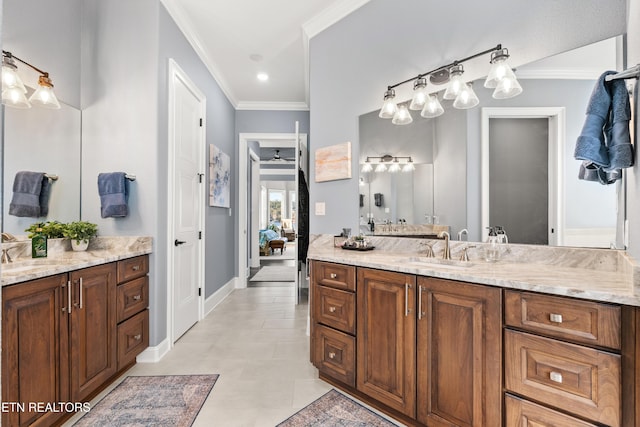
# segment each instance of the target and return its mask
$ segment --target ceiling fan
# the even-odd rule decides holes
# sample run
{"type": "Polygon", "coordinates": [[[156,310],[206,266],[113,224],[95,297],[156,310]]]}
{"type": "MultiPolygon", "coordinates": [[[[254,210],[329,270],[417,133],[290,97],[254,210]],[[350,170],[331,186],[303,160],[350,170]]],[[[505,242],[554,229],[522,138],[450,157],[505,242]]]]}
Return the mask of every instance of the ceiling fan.
{"type": "Polygon", "coordinates": [[[290,162],[292,162],[296,160],[292,158],[285,158],[280,155],[280,150],[276,148],[273,156],[271,160],[270,158],[271,161],[290,162]]]}

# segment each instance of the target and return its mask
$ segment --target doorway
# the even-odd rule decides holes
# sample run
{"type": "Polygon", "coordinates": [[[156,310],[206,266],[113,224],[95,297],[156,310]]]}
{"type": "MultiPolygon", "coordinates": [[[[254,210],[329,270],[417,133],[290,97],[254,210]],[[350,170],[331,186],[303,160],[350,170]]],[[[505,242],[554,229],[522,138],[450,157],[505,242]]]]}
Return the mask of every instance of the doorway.
{"type": "Polygon", "coordinates": [[[171,346],[202,317],[203,310],[201,292],[204,276],[204,249],[201,237],[204,233],[204,177],[206,153],[205,136],[206,98],[175,61],[169,60],[169,88],[168,189],[168,237],[167,268],[168,290],[168,328],[171,346]]]}
{"type": "Polygon", "coordinates": [[[564,221],[562,175],[564,136],[564,107],[544,107],[540,108],[482,108],[482,220],[483,236],[487,236],[488,226],[504,226],[511,243],[560,245],[563,241],[564,221]]]}

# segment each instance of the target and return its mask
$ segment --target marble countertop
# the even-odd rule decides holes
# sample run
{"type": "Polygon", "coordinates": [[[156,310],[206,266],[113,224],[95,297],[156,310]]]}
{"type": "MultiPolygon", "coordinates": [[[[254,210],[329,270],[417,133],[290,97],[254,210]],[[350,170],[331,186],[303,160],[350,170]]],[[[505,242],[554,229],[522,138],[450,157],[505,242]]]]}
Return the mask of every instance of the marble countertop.
{"type": "Polygon", "coordinates": [[[480,284],[566,296],[592,300],[640,306],[640,267],[623,251],[596,249],[541,247],[526,245],[508,245],[499,261],[491,263],[485,261],[483,255],[483,244],[452,241],[450,247],[452,260],[442,260],[442,248],[445,242],[425,239],[397,239],[385,237],[371,237],[369,242],[377,248],[370,251],[353,251],[334,247],[332,236],[313,236],[308,253],[309,259],[380,269],[480,284]],[[468,250],[470,261],[459,261],[463,246],[474,246],[468,250]],[[434,258],[426,258],[426,244],[433,246],[434,258]]]}
{"type": "Polygon", "coordinates": [[[69,240],[55,239],[50,240],[47,258],[30,258],[30,241],[10,243],[2,243],[3,248],[13,248],[10,254],[14,262],[0,265],[0,279],[1,287],[53,275],[142,255],[152,253],[152,237],[141,237],[119,236],[117,237],[99,237],[91,240],[88,250],[81,252],[75,252],[70,249],[69,240]]]}

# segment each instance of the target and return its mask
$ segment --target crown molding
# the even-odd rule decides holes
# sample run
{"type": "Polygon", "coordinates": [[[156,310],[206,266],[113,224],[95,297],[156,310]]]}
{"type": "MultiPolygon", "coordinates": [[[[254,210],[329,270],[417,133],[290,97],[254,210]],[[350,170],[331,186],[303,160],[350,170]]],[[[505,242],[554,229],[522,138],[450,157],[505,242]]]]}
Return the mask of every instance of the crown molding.
{"type": "Polygon", "coordinates": [[[516,75],[518,79],[566,79],[589,80],[596,80],[602,74],[602,70],[591,70],[587,69],[575,70],[562,69],[528,70],[516,70],[516,75]]]}
{"type": "Polygon", "coordinates": [[[305,102],[272,102],[246,101],[242,101],[237,104],[236,109],[239,110],[265,110],[288,111],[309,111],[309,105],[305,102]]]}
{"type": "Polygon", "coordinates": [[[200,40],[193,29],[193,25],[182,9],[177,0],[160,0],[178,27],[212,76],[222,91],[234,108],[237,108],[238,102],[230,87],[223,77],[215,63],[206,52],[200,40]]]}

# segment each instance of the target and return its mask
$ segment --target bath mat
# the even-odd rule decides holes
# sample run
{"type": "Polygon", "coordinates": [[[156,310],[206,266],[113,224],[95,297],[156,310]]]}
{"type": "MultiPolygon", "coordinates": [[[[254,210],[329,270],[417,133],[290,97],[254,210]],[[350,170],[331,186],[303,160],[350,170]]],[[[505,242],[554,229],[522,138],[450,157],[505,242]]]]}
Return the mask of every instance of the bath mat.
{"type": "Polygon", "coordinates": [[[395,427],[397,425],[376,414],[372,411],[344,395],[335,390],[331,390],[321,397],[296,413],[286,420],[276,426],[279,427],[312,427],[329,426],[352,427],[395,427]]]}
{"type": "Polygon", "coordinates": [[[219,376],[217,375],[178,375],[174,376],[129,376],[110,392],[74,425],[78,427],[87,426],[186,426],[191,426],[219,376]]]}

